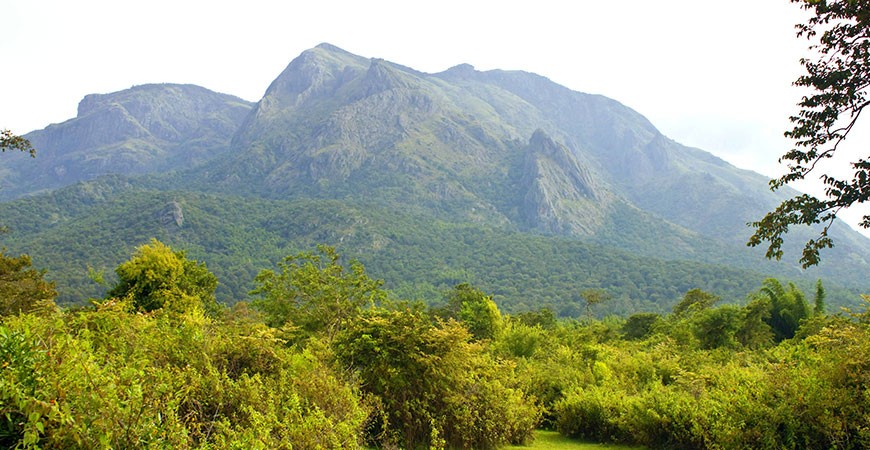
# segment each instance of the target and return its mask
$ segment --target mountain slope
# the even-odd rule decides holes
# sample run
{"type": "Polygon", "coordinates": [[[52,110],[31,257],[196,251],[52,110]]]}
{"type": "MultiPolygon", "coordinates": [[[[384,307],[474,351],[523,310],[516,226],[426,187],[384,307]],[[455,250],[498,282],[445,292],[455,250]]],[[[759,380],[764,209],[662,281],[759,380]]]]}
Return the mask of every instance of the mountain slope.
{"type": "MultiPolygon", "coordinates": [[[[762,274],[718,265],[664,261],[563,237],[516,232],[479,224],[457,224],[395,210],[331,200],[292,200],[258,199],[177,191],[166,192],[139,188],[118,177],[82,183],[47,194],[0,204],[0,212],[14,231],[4,239],[11,252],[26,251],[58,281],[62,303],[79,302],[86,297],[103,295],[99,286],[88,279],[88,267],[105,270],[111,280],[111,269],[129,257],[135,247],[155,237],[207,264],[220,280],[218,295],[221,302],[232,303],[246,298],[256,272],[269,268],[284,257],[323,243],[337,246],[344,257],[361,259],[373,277],[385,279],[387,287],[403,298],[439,301],[443,292],[459,282],[472,282],[494,295],[504,311],[519,311],[548,306],[565,315],[576,316],[583,311],[579,293],[588,288],[606,288],[616,298],[599,313],[625,313],[641,310],[666,311],[685,290],[698,287],[715,292],[734,303],[761,284],[762,274]]],[[[829,285],[832,302],[845,301],[842,292],[829,285]]]]}
{"type": "MultiPolygon", "coordinates": [[[[780,202],[789,192],[770,193],[764,176],[739,169],[705,152],[680,145],[664,136],[646,118],[612,99],[575,92],[530,72],[478,71],[464,64],[438,74],[426,74],[378,59],[368,60],[325,44],[300,54],[278,77],[235,137],[233,157],[202,170],[204,188],[277,197],[296,196],[373,201],[434,214],[459,221],[468,220],[595,239],[614,232],[601,227],[618,221],[610,216],[618,209],[621,223],[646,222],[660,230],[652,234],[670,236],[689,259],[711,262],[724,256],[707,254],[683,235],[696,235],[731,248],[727,256],[743,267],[766,267],[759,250],[743,248],[751,232],[746,225],[780,202]],[[539,157],[530,163],[528,150],[537,132],[543,133],[562,154],[556,160],[539,157]],[[582,196],[592,181],[598,198],[582,196]]],[[[870,241],[841,226],[833,234],[843,245],[829,252],[828,260],[816,273],[826,276],[846,276],[858,283],[869,268],[870,241]]],[[[795,230],[792,255],[808,232],[795,230]]],[[[637,253],[650,254],[649,243],[638,242],[637,253]]]]}
{"type": "Polygon", "coordinates": [[[87,95],[79,104],[77,117],[25,135],[37,150],[38,158],[31,160],[20,155],[8,155],[0,166],[0,198],[7,199],[47,189],[52,189],[107,174],[139,174],[178,170],[195,166],[226,151],[232,137],[251,108],[250,102],[192,85],[159,84],[138,86],[118,93],[87,95]]]}
{"type": "MultiPolygon", "coordinates": [[[[639,258],[665,265],[664,261],[684,261],[791,278],[824,278],[851,287],[864,287],[870,264],[870,241],[840,225],[831,231],[838,247],[826,253],[821,267],[802,272],[794,262],[767,262],[759,250],[744,247],[750,232],[745,223],[758,218],[788,193],[771,194],[764,176],[738,169],[708,153],[681,145],[665,137],[639,113],[609,98],[572,91],[538,75],[517,71],[478,71],[464,64],[430,75],[380,59],[363,58],[325,43],[302,53],[273,82],[257,105],[190,86],[155,85],[84,99],[78,118],[29,135],[46,146],[34,163],[0,161],[0,175],[13,186],[37,179],[42,189],[107,172],[145,176],[113,178],[7,204],[10,225],[26,235],[14,238],[18,242],[65,244],[55,236],[75,236],[82,229],[135,216],[147,224],[158,214],[169,226],[180,221],[175,202],[185,211],[182,199],[209,197],[209,221],[234,220],[232,228],[183,226],[184,241],[203,254],[222,253],[222,241],[194,233],[218,233],[234,241],[240,236],[268,247],[263,252],[311,244],[318,225],[305,225],[306,233],[271,234],[270,226],[294,220],[269,213],[270,207],[285,214],[345,214],[349,209],[375,212],[379,218],[358,218],[392,229],[391,219],[418,230],[422,222],[452,229],[454,234],[427,230],[428,246],[399,247],[421,257],[420,268],[436,263],[424,260],[437,248],[486,253],[491,250],[467,239],[477,236],[498,247],[508,235],[518,241],[548,239],[565,248],[594,244],[626,259],[639,258]],[[222,202],[234,206],[240,199],[259,207],[244,214],[245,220],[218,211],[222,202]],[[108,198],[119,198],[142,206],[145,197],[173,193],[160,204],[136,209],[108,198]],[[77,167],[77,177],[51,175],[66,166],[77,167]],[[279,202],[300,202],[310,206],[296,210],[279,202]],[[453,239],[464,241],[468,248],[456,248],[453,239]],[[28,208],[45,209],[34,218],[28,208]]],[[[117,240],[109,254],[139,243],[144,236],[119,231],[103,238],[117,240]]],[[[230,255],[251,260],[251,249],[230,255]]],[[[313,221],[330,229],[333,217],[313,221]]],[[[156,230],[129,223],[129,230],[156,230]]],[[[797,244],[804,236],[797,230],[791,234],[797,244]]],[[[361,255],[376,244],[358,246],[361,255]]],[[[599,252],[593,257],[609,260],[599,252]]]]}

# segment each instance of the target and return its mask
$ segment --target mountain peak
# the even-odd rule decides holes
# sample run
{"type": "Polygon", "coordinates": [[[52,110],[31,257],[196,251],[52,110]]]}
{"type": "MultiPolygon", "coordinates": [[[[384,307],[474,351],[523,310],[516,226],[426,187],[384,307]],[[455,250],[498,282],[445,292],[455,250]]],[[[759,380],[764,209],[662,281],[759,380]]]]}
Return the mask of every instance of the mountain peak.
{"type": "Polygon", "coordinates": [[[556,144],[544,130],[538,127],[534,132],[529,142],[531,148],[539,148],[556,147],[556,144]]]}
{"type": "Polygon", "coordinates": [[[442,78],[460,80],[473,78],[480,73],[471,64],[463,63],[452,67],[436,75],[442,78]]]}
{"type": "Polygon", "coordinates": [[[303,51],[298,57],[294,58],[268,88],[258,107],[261,111],[276,105],[288,106],[297,105],[309,97],[322,91],[331,92],[333,86],[366,70],[369,65],[369,60],[345,51],[330,44],[323,43],[314,48],[303,51]]]}
{"type": "Polygon", "coordinates": [[[314,47],[315,49],[319,49],[331,52],[335,52],[339,53],[350,54],[349,52],[334,45],[329,43],[323,42],[314,47]]]}
{"type": "MultiPolygon", "coordinates": [[[[149,84],[137,85],[125,90],[103,94],[87,94],[79,103],[77,111],[77,117],[82,117],[96,110],[114,103],[119,103],[126,102],[138,96],[148,97],[166,95],[208,95],[212,92],[202,87],[194,85],[188,84],[158,83],[160,84],[149,84]]],[[[244,102],[240,98],[239,101],[244,102]]]]}
{"type": "Polygon", "coordinates": [[[396,66],[380,58],[373,58],[367,71],[365,76],[364,81],[367,86],[367,95],[390,89],[399,88],[407,88],[414,85],[413,78],[396,66]]]}

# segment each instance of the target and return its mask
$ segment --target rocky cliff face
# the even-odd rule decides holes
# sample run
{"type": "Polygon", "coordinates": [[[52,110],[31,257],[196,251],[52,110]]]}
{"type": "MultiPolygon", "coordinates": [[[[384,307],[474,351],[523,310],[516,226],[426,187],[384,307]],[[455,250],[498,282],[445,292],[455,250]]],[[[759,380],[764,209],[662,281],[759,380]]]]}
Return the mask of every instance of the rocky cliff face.
{"type": "Polygon", "coordinates": [[[249,103],[235,97],[216,93],[197,86],[163,84],[139,86],[117,93],[88,95],[79,103],[77,118],[26,135],[40,155],[34,160],[19,158],[4,158],[0,172],[0,196],[7,198],[35,191],[54,188],[108,174],[140,174],[183,169],[198,165],[226,151],[232,137],[251,108],[249,103]]]}
{"type": "Polygon", "coordinates": [[[184,223],[184,218],[182,206],[177,201],[173,200],[166,204],[157,214],[157,219],[163,227],[170,227],[174,225],[174,227],[181,228],[184,223]]]}
{"type": "Polygon", "coordinates": [[[593,176],[564,145],[556,143],[543,130],[537,130],[530,139],[526,152],[522,179],[520,183],[524,188],[525,194],[522,200],[521,217],[530,228],[550,233],[593,236],[604,223],[609,205],[614,200],[611,195],[598,186],[593,176]]]}

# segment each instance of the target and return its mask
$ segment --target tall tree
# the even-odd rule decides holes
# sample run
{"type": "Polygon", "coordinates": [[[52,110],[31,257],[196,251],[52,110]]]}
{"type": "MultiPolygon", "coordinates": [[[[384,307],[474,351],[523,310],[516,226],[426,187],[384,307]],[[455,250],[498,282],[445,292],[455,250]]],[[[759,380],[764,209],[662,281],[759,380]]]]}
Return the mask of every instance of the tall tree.
{"type": "MultiPolygon", "coordinates": [[[[794,140],[794,148],[783,155],[779,161],[787,163],[788,172],[779,178],[771,181],[771,188],[775,190],[791,182],[803,179],[814,171],[820,162],[834,156],[840,146],[853,129],[865,107],[870,103],[870,2],[853,0],[790,0],[815,14],[805,23],[797,25],[797,36],[810,39],[812,56],[800,60],[807,72],[793,84],[813,91],[799,102],[800,112],[790,118],[795,127],[784,135],[794,140]]],[[[827,232],[841,209],[870,200],[870,162],[866,157],[850,163],[855,175],[850,181],[823,172],[820,177],[825,185],[825,195],[822,199],[806,194],[799,195],[785,201],[759,221],[750,224],[756,229],[748,244],[754,247],[768,241],[767,257],[781,259],[783,238],[791,225],[822,225],[819,235],[805,243],[800,261],[804,268],[819,263],[819,250],[834,246],[827,232]]],[[[860,226],[870,229],[870,214],[864,216],[860,226]]]]}
{"type": "Polygon", "coordinates": [[[443,308],[435,310],[435,314],[444,318],[451,318],[461,321],[467,328],[475,339],[495,339],[503,328],[503,322],[501,314],[492,298],[480,290],[467,283],[462,283],[455,286],[449,295],[447,303],[443,308]]]}
{"type": "Polygon", "coordinates": [[[768,322],[771,315],[771,302],[768,297],[761,296],[757,296],[742,309],[743,317],[741,328],[737,331],[736,336],[738,340],[745,348],[756,349],[767,347],[773,342],[774,334],[772,329],[768,322]]]}
{"type": "Polygon", "coordinates": [[[770,314],[765,320],[771,328],[774,334],[774,338],[777,342],[794,337],[802,321],[811,316],[811,311],[804,295],[793,283],[788,283],[787,287],[782,285],[778,280],[771,278],[765,280],[755,297],[766,298],[769,302],[770,314]]]}
{"type": "Polygon", "coordinates": [[[387,294],[381,289],[382,281],[369,278],[362,264],[353,260],[348,271],[340,262],[340,256],[333,247],[320,245],[317,253],[305,252],[287,258],[278,264],[280,271],[265,270],[259,273],[255,280],[257,287],[250,293],[259,296],[253,303],[254,307],[264,313],[269,326],[279,327],[288,324],[297,326],[309,334],[323,334],[331,338],[342,328],[344,322],[358,315],[365,306],[372,306],[385,300],[387,294]]]}
{"type": "Polygon", "coordinates": [[[817,280],[815,297],[814,298],[814,304],[813,315],[824,315],[826,312],[826,304],[825,302],[826,294],[824,286],[823,288],[822,279],[817,280]]]}
{"type": "Polygon", "coordinates": [[[182,312],[201,307],[206,313],[216,314],[219,310],[214,294],[218,282],[216,277],[206,269],[205,264],[186,258],[183,251],[175,251],[153,238],[150,243],[139,247],[131,259],[121,264],[116,270],[119,282],[107,293],[110,297],[130,299],[134,308],[143,312],[165,309],[182,312]]]}

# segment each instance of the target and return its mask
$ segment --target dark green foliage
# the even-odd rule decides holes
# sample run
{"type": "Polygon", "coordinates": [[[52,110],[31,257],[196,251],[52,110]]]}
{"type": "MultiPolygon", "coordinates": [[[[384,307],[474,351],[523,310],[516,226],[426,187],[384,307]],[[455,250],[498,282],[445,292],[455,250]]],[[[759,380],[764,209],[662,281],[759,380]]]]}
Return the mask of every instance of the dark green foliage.
{"type": "Polygon", "coordinates": [[[774,337],[774,333],[768,322],[771,316],[770,303],[768,299],[764,298],[757,298],[750,301],[743,309],[743,322],[741,327],[736,334],[737,339],[744,347],[755,350],[768,347],[773,341],[774,337]]]}
{"type": "Polygon", "coordinates": [[[804,295],[792,282],[785,287],[776,279],[766,279],[756,296],[769,300],[770,316],[765,320],[773,330],[775,341],[793,338],[800,325],[801,321],[811,316],[811,311],[804,295]]]}
{"type": "Polygon", "coordinates": [[[453,319],[462,322],[476,340],[497,338],[503,327],[501,315],[494,301],[482,291],[466,283],[455,285],[450,292],[445,306],[435,309],[434,313],[443,319],[453,319]]]}
{"type": "MultiPolygon", "coordinates": [[[[559,316],[582,316],[585,304],[579,293],[586,289],[605,289],[614,297],[593,310],[599,316],[640,311],[666,312],[680,295],[695,286],[728,299],[741,299],[764,279],[763,275],[725,267],[645,258],[564,237],[546,237],[473,225],[452,223],[369,205],[352,205],[341,202],[261,200],[176,192],[159,192],[135,189],[128,191],[122,179],[106,179],[41,197],[0,205],[0,214],[14,231],[5,237],[10,250],[26,251],[47,268],[60,290],[59,304],[69,304],[90,297],[103,297],[105,292],[88,278],[84,264],[107,272],[129,258],[132,247],[155,237],[174,248],[184,248],[187,256],[202,262],[221,280],[215,293],[220,302],[229,304],[244,299],[255,286],[251,281],[263,267],[273,267],[285,257],[325,242],[335,244],[347,258],[359,260],[373,277],[386,280],[384,287],[401,298],[423,299],[433,304],[441,299],[444,291],[466,281],[492,295],[503,312],[516,312],[548,307],[559,316]],[[175,202],[183,209],[184,223],[163,225],[160,220],[167,205],[175,202]],[[117,227],[104,227],[113,222],[117,227]]],[[[828,285],[831,304],[843,304],[850,300],[846,290],[828,285]]]]}
{"type": "Polygon", "coordinates": [[[622,332],[627,339],[643,339],[649,336],[653,331],[656,324],[662,319],[660,315],[656,313],[635,313],[628,317],[622,328],[622,332]]]}
{"type": "Polygon", "coordinates": [[[539,326],[544,329],[551,329],[555,327],[557,322],[554,312],[549,307],[543,307],[535,311],[525,311],[517,313],[514,317],[525,325],[532,326],[539,326]]]}
{"type": "Polygon", "coordinates": [[[741,329],[744,318],[742,312],[738,307],[727,305],[718,308],[701,311],[695,319],[695,333],[701,349],[732,348],[736,348],[739,344],[736,334],[741,329]]]}
{"type": "Polygon", "coordinates": [[[826,292],[821,279],[819,279],[816,284],[815,294],[814,298],[813,315],[822,315],[826,314],[826,292]]]}
{"type": "Polygon", "coordinates": [[[53,301],[57,296],[54,283],[49,281],[45,280],[45,271],[37,270],[31,267],[31,258],[27,255],[22,255],[16,258],[5,255],[4,252],[0,251],[0,317],[51,309],[54,305],[53,301]]]}

